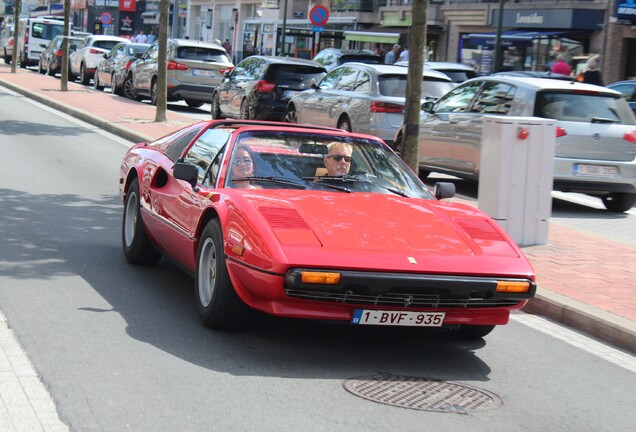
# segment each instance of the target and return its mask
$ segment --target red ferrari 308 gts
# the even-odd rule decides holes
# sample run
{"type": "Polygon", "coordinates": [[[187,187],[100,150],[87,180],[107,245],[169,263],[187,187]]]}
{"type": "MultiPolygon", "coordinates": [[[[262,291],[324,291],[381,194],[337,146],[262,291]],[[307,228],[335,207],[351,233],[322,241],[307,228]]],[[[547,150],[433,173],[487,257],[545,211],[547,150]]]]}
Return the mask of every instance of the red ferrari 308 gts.
{"type": "Polygon", "coordinates": [[[536,291],[534,270],[517,246],[493,220],[471,205],[441,200],[455,195],[453,183],[437,183],[433,194],[386,144],[376,137],[311,126],[240,120],[221,120],[194,124],[156,141],[134,145],[122,160],[119,183],[124,205],[122,236],[124,255],[133,264],[155,264],[164,254],[194,275],[197,307],[204,322],[211,328],[234,328],[244,323],[250,307],[277,316],[349,321],[352,325],[377,325],[445,327],[462,336],[479,338],[486,335],[497,325],[507,324],[511,310],[521,308],[536,291]]]}

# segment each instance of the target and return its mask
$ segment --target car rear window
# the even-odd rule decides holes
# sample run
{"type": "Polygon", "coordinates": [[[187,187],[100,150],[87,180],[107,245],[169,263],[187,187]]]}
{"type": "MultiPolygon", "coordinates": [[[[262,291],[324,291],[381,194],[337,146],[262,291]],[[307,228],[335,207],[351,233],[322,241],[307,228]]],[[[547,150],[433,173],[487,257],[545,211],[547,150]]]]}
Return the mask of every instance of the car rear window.
{"type": "Polygon", "coordinates": [[[180,59],[209,62],[232,63],[225,51],[212,48],[192,46],[184,46],[178,48],[176,57],[180,59]]]}
{"type": "MultiPolygon", "coordinates": [[[[381,95],[393,97],[406,97],[407,75],[401,74],[392,75],[388,74],[378,76],[379,91],[381,95]]],[[[452,84],[445,80],[436,78],[424,77],[422,83],[422,97],[429,97],[438,98],[444,95],[453,88],[452,84]]]]}
{"type": "Polygon", "coordinates": [[[439,70],[448,76],[456,83],[460,83],[465,81],[469,79],[477,77],[477,73],[474,71],[452,70],[439,70]]]}
{"type": "Polygon", "coordinates": [[[636,124],[631,108],[622,97],[590,92],[563,92],[545,91],[537,93],[534,115],[538,117],[549,118],[561,121],[588,122],[610,122],[628,124],[636,124]]]}
{"type": "Polygon", "coordinates": [[[347,55],[345,54],[340,57],[338,61],[340,65],[344,63],[351,62],[358,62],[368,64],[383,64],[382,57],[375,55],[369,55],[361,54],[347,55]]]}
{"type": "Polygon", "coordinates": [[[122,41],[99,40],[96,41],[94,41],[93,46],[97,48],[100,48],[109,50],[113,48],[116,45],[122,41]]]}
{"type": "Polygon", "coordinates": [[[309,84],[313,78],[318,83],[326,74],[326,68],[308,65],[278,64],[272,64],[268,69],[264,80],[278,84],[301,83],[309,84]]]}

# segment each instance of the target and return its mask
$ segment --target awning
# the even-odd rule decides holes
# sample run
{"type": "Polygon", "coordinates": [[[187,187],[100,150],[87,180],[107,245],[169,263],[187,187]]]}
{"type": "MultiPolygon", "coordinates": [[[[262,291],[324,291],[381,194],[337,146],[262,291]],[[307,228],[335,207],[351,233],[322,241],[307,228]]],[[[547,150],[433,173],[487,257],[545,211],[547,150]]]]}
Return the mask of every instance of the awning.
{"type": "Polygon", "coordinates": [[[345,40],[350,41],[366,42],[381,43],[393,44],[398,42],[400,37],[401,36],[397,33],[365,32],[361,31],[344,31],[345,40]]]}
{"type": "MultiPolygon", "coordinates": [[[[501,33],[501,46],[531,46],[534,39],[556,36],[567,33],[562,31],[537,31],[515,30],[506,30],[501,33]]],[[[496,33],[484,33],[480,34],[473,34],[465,35],[463,39],[467,40],[470,44],[477,45],[495,46],[496,42],[496,33]]]]}

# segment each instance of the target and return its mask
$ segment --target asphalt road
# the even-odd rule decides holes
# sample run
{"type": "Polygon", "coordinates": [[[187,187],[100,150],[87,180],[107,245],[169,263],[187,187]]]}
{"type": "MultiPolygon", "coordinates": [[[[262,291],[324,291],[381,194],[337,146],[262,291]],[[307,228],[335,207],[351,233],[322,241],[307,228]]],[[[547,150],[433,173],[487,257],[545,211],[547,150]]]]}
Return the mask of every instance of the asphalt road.
{"type": "Polygon", "coordinates": [[[636,398],[636,365],[633,358],[540,318],[517,313],[509,325],[498,328],[483,341],[469,343],[450,339],[445,332],[398,328],[360,328],[342,324],[259,317],[252,327],[237,333],[215,332],[202,326],[196,313],[192,279],[164,259],[154,269],[127,265],[120,250],[121,203],[117,191],[118,165],[129,143],[0,90],[0,263],[0,307],[58,407],[60,417],[72,430],[217,431],[358,431],[362,430],[437,431],[633,431],[636,398]],[[413,377],[448,384],[462,384],[490,395],[497,402],[483,410],[434,412],[401,408],[364,399],[346,390],[351,378],[366,377],[413,377]]]}

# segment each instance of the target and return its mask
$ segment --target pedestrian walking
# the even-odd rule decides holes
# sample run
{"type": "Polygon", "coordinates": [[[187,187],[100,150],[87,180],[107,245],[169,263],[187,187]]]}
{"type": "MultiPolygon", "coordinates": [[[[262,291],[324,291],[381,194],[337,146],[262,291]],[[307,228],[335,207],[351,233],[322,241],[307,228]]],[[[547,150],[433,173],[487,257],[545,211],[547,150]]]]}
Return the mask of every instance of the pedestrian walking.
{"type": "Polygon", "coordinates": [[[232,48],[229,39],[230,38],[226,38],[225,41],[222,46],[226,50],[228,54],[231,54],[231,50],[232,48]]]}
{"type": "Polygon", "coordinates": [[[408,62],[409,60],[409,54],[408,47],[404,47],[406,48],[401,52],[397,61],[400,62],[408,62]]]}
{"type": "Polygon", "coordinates": [[[398,57],[398,54],[401,48],[402,47],[398,44],[394,44],[391,51],[388,52],[385,56],[385,64],[393,64],[397,61],[398,57]]]}
{"type": "Polygon", "coordinates": [[[602,86],[604,85],[603,82],[600,71],[598,68],[598,57],[591,57],[587,63],[588,69],[584,72],[583,77],[583,82],[586,83],[602,86]]]}

